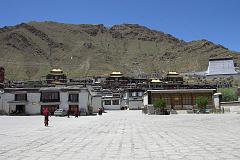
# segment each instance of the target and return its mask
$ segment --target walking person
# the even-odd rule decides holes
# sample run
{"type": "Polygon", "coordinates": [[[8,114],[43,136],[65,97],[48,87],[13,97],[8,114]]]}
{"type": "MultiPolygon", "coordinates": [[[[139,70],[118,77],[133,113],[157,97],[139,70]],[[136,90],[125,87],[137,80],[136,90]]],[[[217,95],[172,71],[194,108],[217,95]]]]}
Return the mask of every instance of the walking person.
{"type": "Polygon", "coordinates": [[[46,126],[48,126],[49,116],[49,111],[47,107],[43,110],[44,120],[45,127],[46,126]]]}
{"type": "Polygon", "coordinates": [[[98,115],[102,115],[103,110],[101,109],[103,108],[99,108],[98,111],[98,115]]]}
{"type": "Polygon", "coordinates": [[[70,110],[68,109],[67,113],[67,117],[70,118],[70,110]]]}
{"type": "Polygon", "coordinates": [[[79,112],[77,109],[75,112],[75,118],[78,118],[79,112]]]}

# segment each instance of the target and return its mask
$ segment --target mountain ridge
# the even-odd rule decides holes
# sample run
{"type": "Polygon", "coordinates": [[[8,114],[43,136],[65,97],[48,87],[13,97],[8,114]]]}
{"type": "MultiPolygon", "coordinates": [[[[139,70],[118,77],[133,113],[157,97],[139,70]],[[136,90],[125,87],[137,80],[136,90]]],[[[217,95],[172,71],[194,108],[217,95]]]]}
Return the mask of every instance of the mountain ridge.
{"type": "Polygon", "coordinates": [[[187,42],[179,39],[169,34],[160,31],[152,30],[146,27],[136,24],[128,24],[114,25],[110,27],[106,27],[102,24],[93,25],[89,24],[68,24],[53,22],[32,22],[28,23],[24,23],[14,26],[0,28],[0,57],[1,55],[0,65],[5,67],[7,79],[13,80],[28,79],[38,79],[47,74],[51,68],[61,68],[66,72],[68,76],[73,78],[77,77],[99,75],[107,74],[113,71],[120,71],[128,75],[135,76],[144,73],[146,74],[156,72],[161,74],[171,70],[175,70],[179,72],[200,71],[207,70],[208,58],[232,56],[239,65],[240,55],[228,49],[221,45],[217,45],[205,39],[187,42]]]}

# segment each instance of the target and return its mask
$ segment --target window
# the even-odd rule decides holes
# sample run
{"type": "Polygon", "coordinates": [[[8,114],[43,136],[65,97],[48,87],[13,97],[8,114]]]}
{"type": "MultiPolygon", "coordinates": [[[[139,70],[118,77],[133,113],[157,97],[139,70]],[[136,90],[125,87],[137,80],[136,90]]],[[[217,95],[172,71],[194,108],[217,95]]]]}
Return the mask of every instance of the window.
{"type": "Polygon", "coordinates": [[[79,97],[78,94],[69,94],[69,102],[78,102],[79,101],[79,97]]]}
{"type": "Polygon", "coordinates": [[[42,92],[41,95],[41,101],[44,102],[59,102],[60,100],[59,92],[42,92]]]}
{"type": "Polygon", "coordinates": [[[171,100],[170,96],[165,95],[163,98],[166,102],[167,105],[171,105],[171,100]]]}
{"type": "Polygon", "coordinates": [[[27,94],[15,94],[15,101],[27,101],[27,94]]]}
{"type": "Polygon", "coordinates": [[[133,97],[137,96],[136,92],[133,92],[131,93],[132,97],[133,97]]]}
{"type": "Polygon", "coordinates": [[[192,102],[193,100],[193,105],[196,105],[196,96],[194,94],[193,98],[192,102]]]}
{"type": "Polygon", "coordinates": [[[184,95],[182,96],[183,104],[184,105],[192,105],[192,99],[191,95],[184,95]]]}
{"type": "Polygon", "coordinates": [[[117,98],[116,100],[112,100],[112,104],[115,105],[119,105],[119,100],[117,98]]]}
{"type": "Polygon", "coordinates": [[[182,104],[181,99],[181,95],[177,94],[173,94],[171,98],[172,98],[173,105],[181,105],[182,104]]]}
{"type": "Polygon", "coordinates": [[[143,96],[143,92],[138,92],[138,96],[141,97],[143,96]]]}
{"type": "Polygon", "coordinates": [[[104,104],[107,105],[111,105],[111,100],[104,100],[104,104]]]}

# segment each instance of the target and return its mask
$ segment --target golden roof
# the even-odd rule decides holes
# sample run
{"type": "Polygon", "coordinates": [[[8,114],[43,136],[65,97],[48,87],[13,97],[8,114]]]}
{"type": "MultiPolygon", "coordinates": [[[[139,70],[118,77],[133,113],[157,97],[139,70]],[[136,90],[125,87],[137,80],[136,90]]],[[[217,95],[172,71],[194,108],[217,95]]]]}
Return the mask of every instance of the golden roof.
{"type": "Polygon", "coordinates": [[[111,73],[110,76],[111,77],[122,77],[122,73],[120,72],[115,72],[115,71],[111,73]]]}
{"type": "Polygon", "coordinates": [[[52,74],[63,74],[63,71],[60,69],[53,69],[49,72],[52,74]]]}
{"type": "Polygon", "coordinates": [[[112,72],[111,75],[122,75],[122,73],[120,72],[112,72]]]}
{"type": "Polygon", "coordinates": [[[151,82],[154,83],[160,83],[163,82],[158,79],[152,79],[151,82]]]}
{"type": "Polygon", "coordinates": [[[60,69],[53,69],[50,71],[55,72],[62,72],[62,70],[60,69]]]}
{"type": "Polygon", "coordinates": [[[178,73],[174,71],[171,71],[167,73],[170,75],[180,75],[178,73]]]}

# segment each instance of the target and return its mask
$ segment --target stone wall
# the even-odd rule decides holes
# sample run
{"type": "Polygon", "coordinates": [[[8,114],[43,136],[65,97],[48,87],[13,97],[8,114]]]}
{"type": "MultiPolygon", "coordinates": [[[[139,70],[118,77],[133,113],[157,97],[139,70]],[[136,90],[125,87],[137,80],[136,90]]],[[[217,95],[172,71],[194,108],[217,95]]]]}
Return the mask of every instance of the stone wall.
{"type": "Polygon", "coordinates": [[[227,112],[234,113],[240,113],[240,101],[234,101],[232,102],[221,102],[221,108],[223,109],[224,107],[224,112],[227,113],[227,112]]]}

